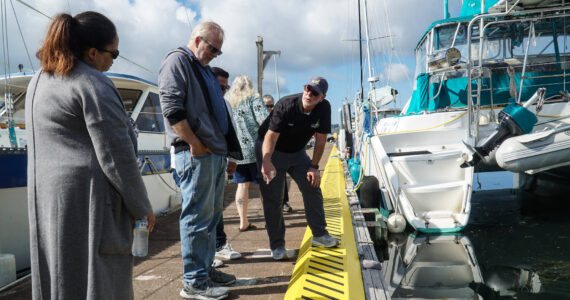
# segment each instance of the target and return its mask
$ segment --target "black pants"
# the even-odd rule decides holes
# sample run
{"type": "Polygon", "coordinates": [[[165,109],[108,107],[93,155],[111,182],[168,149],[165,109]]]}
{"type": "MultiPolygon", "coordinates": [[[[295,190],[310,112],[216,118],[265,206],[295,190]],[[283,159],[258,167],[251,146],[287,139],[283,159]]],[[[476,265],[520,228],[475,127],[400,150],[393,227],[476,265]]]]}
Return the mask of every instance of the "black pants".
{"type": "MultiPolygon", "coordinates": [[[[287,172],[297,184],[302,194],[307,222],[312,232],[313,236],[318,237],[327,234],[322,194],[320,187],[312,187],[307,179],[307,172],[310,167],[311,162],[304,149],[294,153],[286,153],[275,150],[272,156],[272,162],[277,170],[276,175],[268,185],[263,178],[259,178],[260,185],[260,189],[263,199],[263,206],[267,232],[269,237],[271,250],[281,247],[285,247],[285,227],[282,208],[286,178],[287,172]]],[[[259,176],[262,177],[261,172],[261,159],[262,155],[261,150],[262,142],[258,140],[256,143],[256,154],[259,176]]]]}

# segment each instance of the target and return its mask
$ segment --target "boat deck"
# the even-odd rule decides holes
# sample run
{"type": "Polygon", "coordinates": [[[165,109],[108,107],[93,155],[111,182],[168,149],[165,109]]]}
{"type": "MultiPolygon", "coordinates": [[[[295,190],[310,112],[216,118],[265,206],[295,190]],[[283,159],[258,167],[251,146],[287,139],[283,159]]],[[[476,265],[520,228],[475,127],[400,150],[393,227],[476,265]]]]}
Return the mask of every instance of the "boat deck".
{"type": "MultiPolygon", "coordinates": [[[[359,259],[366,256],[366,248],[372,247],[369,239],[357,247],[354,236],[363,236],[358,217],[354,218],[357,226],[353,226],[350,216],[349,202],[345,194],[344,175],[341,161],[333,155],[329,156],[334,145],[328,143],[323,157],[329,157],[323,181],[328,187],[323,190],[328,227],[331,234],[341,239],[341,247],[328,250],[311,247],[311,233],[307,226],[304,214],[301,194],[295,183],[290,184],[289,197],[293,212],[284,214],[286,226],[286,246],[294,257],[286,261],[274,261],[269,250],[268,240],[264,225],[263,211],[258,186],[250,185],[250,198],[248,211],[249,221],[258,228],[244,232],[238,231],[239,219],[234,199],[237,184],[231,183],[226,186],[224,204],[224,224],[228,240],[236,251],[242,253],[243,257],[236,260],[224,260],[225,266],[219,270],[236,275],[238,281],[230,287],[230,299],[365,299],[381,299],[385,298],[381,281],[371,279],[380,277],[380,270],[365,270],[364,282],[376,286],[364,289],[359,259]]],[[[167,215],[159,217],[154,232],[150,235],[148,256],[140,259],[136,257],[133,278],[135,299],[180,299],[179,292],[182,286],[182,268],[178,224],[179,211],[175,211],[167,215]]],[[[0,299],[31,299],[30,280],[24,280],[15,287],[0,293],[0,299]]],[[[357,212],[354,204],[351,209],[357,212]]]]}

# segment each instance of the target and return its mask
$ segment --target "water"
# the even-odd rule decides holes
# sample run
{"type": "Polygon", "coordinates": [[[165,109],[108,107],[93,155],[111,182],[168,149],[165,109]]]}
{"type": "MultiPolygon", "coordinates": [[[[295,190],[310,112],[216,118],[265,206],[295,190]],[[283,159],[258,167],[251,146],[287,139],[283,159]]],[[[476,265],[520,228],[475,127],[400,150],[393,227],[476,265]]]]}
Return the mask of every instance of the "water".
{"type": "MultiPolygon", "coordinates": [[[[503,189],[487,191],[474,191],[472,199],[472,210],[469,224],[460,234],[433,235],[410,233],[406,235],[392,235],[387,247],[379,250],[379,256],[384,256],[383,268],[385,280],[389,287],[389,293],[395,298],[449,298],[472,299],[570,299],[570,204],[568,187],[559,186],[555,195],[544,196],[544,189],[553,189],[548,186],[542,189],[534,186],[529,190],[517,189],[503,189]]],[[[533,182],[524,182],[523,186],[536,185],[537,180],[533,182]]]]}

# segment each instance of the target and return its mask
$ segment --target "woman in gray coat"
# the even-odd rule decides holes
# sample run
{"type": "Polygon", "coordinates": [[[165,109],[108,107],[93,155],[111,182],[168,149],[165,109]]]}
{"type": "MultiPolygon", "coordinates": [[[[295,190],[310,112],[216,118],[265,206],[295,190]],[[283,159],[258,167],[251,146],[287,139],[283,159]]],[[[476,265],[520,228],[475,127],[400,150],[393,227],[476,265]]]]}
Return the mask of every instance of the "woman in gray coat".
{"type": "Polygon", "coordinates": [[[133,259],[131,252],[133,219],[148,216],[150,231],[154,225],[154,217],[136,161],[136,139],[117,90],[113,84],[102,72],[108,70],[118,55],[118,39],[113,22],[97,12],[85,12],[74,16],[59,14],[51,20],[45,40],[37,52],[42,68],[29,83],[26,99],[26,121],[28,141],[28,197],[31,240],[32,295],[34,299],[133,299],[132,278],[133,259]]]}

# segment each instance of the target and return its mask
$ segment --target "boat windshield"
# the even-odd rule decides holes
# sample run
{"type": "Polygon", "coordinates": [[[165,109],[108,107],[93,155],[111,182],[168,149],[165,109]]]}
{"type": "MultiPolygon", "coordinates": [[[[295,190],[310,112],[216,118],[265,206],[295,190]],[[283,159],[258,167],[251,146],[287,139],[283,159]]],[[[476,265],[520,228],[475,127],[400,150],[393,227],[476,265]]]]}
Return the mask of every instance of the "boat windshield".
{"type": "Polygon", "coordinates": [[[560,18],[556,19],[547,19],[531,22],[530,20],[520,21],[511,23],[499,22],[485,26],[485,33],[481,49],[478,42],[479,30],[478,25],[473,26],[471,36],[473,37],[471,43],[467,43],[467,34],[468,22],[446,24],[438,26],[425,35],[423,40],[416,49],[416,75],[429,72],[427,61],[429,56],[436,52],[454,47],[460,51],[461,55],[460,62],[467,62],[469,46],[471,50],[471,61],[474,66],[478,65],[480,55],[484,65],[506,62],[510,65],[522,65],[529,42],[527,62],[532,71],[533,66],[538,64],[542,65],[541,70],[550,66],[554,68],[558,64],[557,70],[566,69],[566,60],[570,29],[570,18],[560,18]]]}

